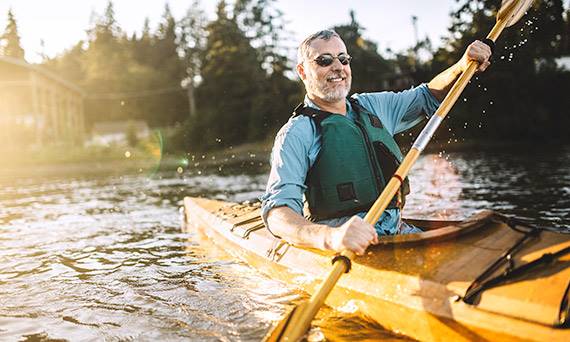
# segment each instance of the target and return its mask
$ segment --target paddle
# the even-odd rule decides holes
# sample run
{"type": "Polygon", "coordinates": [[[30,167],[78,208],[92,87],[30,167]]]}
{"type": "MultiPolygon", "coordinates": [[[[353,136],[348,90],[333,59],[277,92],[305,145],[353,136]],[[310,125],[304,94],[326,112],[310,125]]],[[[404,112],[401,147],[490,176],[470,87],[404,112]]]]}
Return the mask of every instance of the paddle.
{"type": "MultiPolygon", "coordinates": [[[[436,112],[428,122],[415,141],[410,150],[383,191],[368,212],[364,219],[367,223],[374,224],[378,220],[400,187],[402,182],[419,156],[474,74],[478,66],[478,62],[472,60],[466,69],[460,76],[447,95],[436,112]]],[[[309,329],[311,322],[342,274],[347,272],[350,267],[350,261],[356,256],[353,252],[346,250],[333,259],[333,268],[324,282],[308,301],[301,304],[296,307],[266,335],[265,341],[296,341],[301,339],[309,329]]],[[[503,0],[497,15],[496,23],[486,38],[494,42],[498,37],[505,27],[509,27],[518,21],[530,6],[533,0],[503,0]]]]}

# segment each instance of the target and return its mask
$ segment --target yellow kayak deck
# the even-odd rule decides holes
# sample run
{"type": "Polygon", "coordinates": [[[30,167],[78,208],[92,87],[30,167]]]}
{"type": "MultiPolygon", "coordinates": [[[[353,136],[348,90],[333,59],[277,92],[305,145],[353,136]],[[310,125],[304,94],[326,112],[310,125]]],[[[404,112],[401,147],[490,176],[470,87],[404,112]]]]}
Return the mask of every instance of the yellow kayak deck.
{"type": "MultiPolygon", "coordinates": [[[[491,211],[485,211],[464,221],[444,221],[406,220],[424,229],[424,233],[384,237],[379,244],[370,248],[365,256],[358,257],[353,261],[351,271],[343,276],[326,301],[331,307],[354,307],[386,328],[420,340],[511,340],[570,341],[570,329],[567,321],[570,305],[570,235],[543,230],[535,231],[521,225],[505,223],[504,217],[491,211]]],[[[187,197],[184,201],[186,221],[186,229],[203,233],[216,244],[273,278],[302,287],[305,291],[312,293],[331,269],[332,254],[324,251],[296,247],[274,237],[265,229],[261,221],[259,205],[241,204],[187,197]]]]}

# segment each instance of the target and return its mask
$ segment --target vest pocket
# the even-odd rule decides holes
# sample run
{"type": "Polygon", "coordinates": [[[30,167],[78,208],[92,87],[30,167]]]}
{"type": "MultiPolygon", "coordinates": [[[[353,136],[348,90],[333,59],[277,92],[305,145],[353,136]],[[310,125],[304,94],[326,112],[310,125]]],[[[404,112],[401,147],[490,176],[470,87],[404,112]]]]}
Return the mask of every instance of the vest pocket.
{"type": "Polygon", "coordinates": [[[346,183],[338,184],[337,186],[338,200],[342,202],[356,199],[356,195],[353,183],[349,182],[350,183],[346,183]]]}

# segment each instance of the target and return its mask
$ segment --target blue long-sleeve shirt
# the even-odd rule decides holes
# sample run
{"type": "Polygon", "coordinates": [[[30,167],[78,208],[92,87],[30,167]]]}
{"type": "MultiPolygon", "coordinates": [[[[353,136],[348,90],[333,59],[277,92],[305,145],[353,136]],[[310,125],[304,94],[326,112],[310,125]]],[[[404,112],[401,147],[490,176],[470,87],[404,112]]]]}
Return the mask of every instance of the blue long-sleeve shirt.
{"type": "MultiPolygon", "coordinates": [[[[269,209],[281,206],[287,206],[299,214],[303,215],[303,199],[307,186],[305,182],[308,171],[313,166],[321,148],[321,139],[319,131],[311,118],[303,115],[299,115],[290,119],[280,130],[277,134],[271,155],[271,169],[265,194],[261,196],[262,204],[262,217],[265,223],[269,209]]],[[[431,93],[425,83],[417,87],[397,93],[393,92],[361,93],[352,95],[363,107],[380,118],[385,128],[393,135],[411,128],[419,123],[427,116],[431,116],[439,106],[439,102],[431,93]]],[[[396,209],[387,209],[376,224],[375,228],[380,235],[397,234],[400,220],[400,211],[396,209]]],[[[354,121],[356,117],[356,113],[351,107],[347,99],[347,117],[354,121]]],[[[341,224],[349,218],[341,219],[323,223],[329,223],[334,226],[341,224]]],[[[319,109],[312,101],[305,97],[305,105],[319,109]]],[[[366,212],[357,214],[363,218],[366,212]]]]}

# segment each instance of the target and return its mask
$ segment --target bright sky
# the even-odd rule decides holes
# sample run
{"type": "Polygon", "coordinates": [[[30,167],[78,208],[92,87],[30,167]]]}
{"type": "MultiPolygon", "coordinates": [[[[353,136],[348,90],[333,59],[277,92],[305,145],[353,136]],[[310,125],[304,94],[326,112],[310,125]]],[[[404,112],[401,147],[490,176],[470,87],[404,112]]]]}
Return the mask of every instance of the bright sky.
{"type": "MultiPolygon", "coordinates": [[[[414,15],[418,17],[417,25],[420,38],[429,36],[435,46],[439,46],[441,36],[445,34],[450,21],[449,14],[456,5],[454,0],[358,0],[344,1],[322,0],[277,0],[277,7],[283,11],[288,24],[287,29],[293,33],[292,47],[313,31],[349,22],[349,9],[355,9],[356,18],[366,30],[365,37],[377,42],[381,51],[390,48],[396,52],[411,46],[415,40],[411,17],[414,15]]],[[[0,33],[5,29],[8,9],[12,8],[16,18],[22,43],[28,62],[39,62],[41,51],[51,57],[67,49],[86,36],[85,30],[90,27],[90,20],[93,12],[102,14],[107,4],[108,0],[0,0],[0,33]],[[40,45],[44,40],[44,48],[40,45]]],[[[116,18],[121,27],[128,33],[140,32],[146,17],[150,18],[151,28],[155,28],[164,10],[164,5],[167,1],[175,18],[179,19],[185,14],[192,2],[191,0],[113,0],[116,18]]],[[[202,7],[212,20],[217,0],[201,0],[202,7]]]]}

